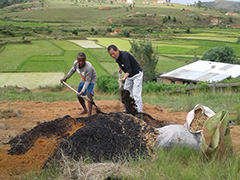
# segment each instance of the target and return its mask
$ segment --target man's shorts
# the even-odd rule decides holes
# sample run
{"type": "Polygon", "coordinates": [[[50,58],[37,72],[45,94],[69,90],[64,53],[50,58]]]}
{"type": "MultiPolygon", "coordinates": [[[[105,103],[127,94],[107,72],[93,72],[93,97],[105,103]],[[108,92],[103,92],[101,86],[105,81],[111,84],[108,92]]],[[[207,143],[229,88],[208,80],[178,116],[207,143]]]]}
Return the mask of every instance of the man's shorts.
{"type": "MultiPolygon", "coordinates": [[[[88,87],[84,92],[83,95],[87,95],[85,94],[90,93],[94,96],[94,90],[93,92],[94,86],[93,82],[92,84],[91,82],[88,87]]],[[[78,87],[78,91],[79,93],[82,89],[84,85],[85,84],[80,82],[78,87]]]]}

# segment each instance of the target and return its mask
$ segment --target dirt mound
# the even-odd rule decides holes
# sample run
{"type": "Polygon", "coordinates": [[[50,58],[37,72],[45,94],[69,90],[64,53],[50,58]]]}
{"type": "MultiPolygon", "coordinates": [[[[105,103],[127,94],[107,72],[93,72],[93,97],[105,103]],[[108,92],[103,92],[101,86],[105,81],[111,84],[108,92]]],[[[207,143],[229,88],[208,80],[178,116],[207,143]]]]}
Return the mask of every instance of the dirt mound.
{"type": "Polygon", "coordinates": [[[30,130],[19,135],[12,139],[7,144],[11,146],[4,146],[0,149],[1,153],[0,168],[2,174],[11,175],[18,175],[33,169],[41,169],[46,163],[56,159],[60,159],[62,154],[60,152],[67,156],[77,159],[86,156],[90,156],[95,161],[100,161],[102,158],[108,160],[115,161],[121,159],[127,159],[131,157],[135,158],[139,155],[151,155],[153,147],[155,144],[158,133],[142,119],[129,114],[121,113],[111,113],[107,114],[96,114],[90,117],[74,118],[67,116],[40,124],[30,130]],[[4,151],[7,152],[3,157],[4,151]]]}
{"type": "Polygon", "coordinates": [[[90,156],[94,162],[98,162],[102,159],[113,161],[127,159],[130,155],[133,159],[139,155],[151,155],[152,149],[155,144],[158,134],[152,127],[148,125],[142,120],[138,118],[128,114],[120,113],[110,113],[108,114],[101,114],[97,115],[97,119],[88,123],[83,127],[77,130],[73,135],[68,138],[64,139],[60,144],[59,148],[63,154],[73,158],[76,160],[83,156],[90,156]]]}
{"type": "MultiPolygon", "coordinates": [[[[3,117],[0,122],[0,131],[1,135],[0,140],[0,179],[11,179],[34,169],[40,170],[46,161],[56,153],[57,148],[64,138],[67,139],[79,129],[85,127],[87,123],[91,122],[88,118],[83,115],[79,116],[78,113],[79,102],[75,101],[42,102],[38,101],[24,101],[10,101],[8,102],[0,101],[0,109],[5,110],[11,110],[11,113],[17,113],[17,115],[8,115],[3,117]],[[35,139],[37,140],[32,139],[28,146],[19,152],[27,150],[24,154],[13,155],[7,153],[11,148],[10,144],[8,145],[2,145],[12,140],[21,133],[29,137],[25,139],[31,139],[31,135],[35,134],[32,130],[42,127],[43,132],[45,128],[53,129],[48,126],[48,122],[53,126],[59,126],[59,132],[66,124],[66,128],[60,134],[56,133],[52,136],[49,130],[45,135],[40,137],[37,132],[35,139]],[[55,119],[58,123],[54,124],[55,119]],[[71,116],[64,116],[68,114],[71,116]]],[[[144,113],[136,115],[138,119],[142,119],[150,125],[156,127],[160,127],[167,123],[185,124],[188,112],[172,112],[171,109],[161,107],[161,105],[152,105],[144,103],[143,109],[144,113]]],[[[104,113],[118,113],[123,110],[123,106],[120,100],[103,100],[101,101],[96,101],[96,103],[104,113]]],[[[240,148],[239,138],[240,126],[231,126],[231,133],[234,151],[236,153],[240,156],[240,148]]],[[[91,118],[92,122],[98,119],[99,114],[94,114],[91,118]]]]}
{"type": "Polygon", "coordinates": [[[77,121],[69,116],[65,116],[65,117],[57,119],[53,121],[43,123],[26,132],[22,134],[17,136],[8,142],[7,144],[11,145],[11,149],[8,152],[13,155],[14,154],[23,154],[27,152],[29,148],[31,148],[34,142],[39,138],[52,138],[61,139],[67,136],[69,136],[69,131],[72,130],[72,126],[74,125],[78,125],[78,127],[85,126],[77,121]]]}
{"type": "MultiPolygon", "coordinates": [[[[0,131],[2,135],[0,142],[9,142],[5,145],[0,147],[0,176],[12,178],[17,177],[32,170],[39,170],[54,159],[60,159],[62,154],[77,159],[85,156],[89,156],[95,161],[99,161],[103,159],[114,161],[121,159],[128,159],[130,156],[134,158],[140,155],[144,155],[148,156],[152,154],[152,149],[156,140],[157,134],[152,127],[161,127],[167,124],[174,123],[181,124],[185,123],[187,112],[170,112],[169,110],[144,103],[144,113],[137,113],[135,103],[129,96],[129,92],[124,92],[127,94],[121,94],[121,101],[99,101],[96,103],[104,113],[95,114],[89,117],[79,117],[78,102],[54,102],[50,103],[44,102],[30,102],[26,101],[8,102],[0,102],[0,108],[5,110],[0,126],[0,131]],[[120,113],[123,109],[122,102],[127,108],[127,113],[120,113]],[[16,112],[16,116],[11,114],[16,112]]],[[[235,127],[231,130],[237,130],[232,133],[237,141],[239,131],[235,127]]],[[[234,142],[239,152],[239,141],[234,142]]]]}
{"type": "Polygon", "coordinates": [[[8,142],[7,145],[0,148],[0,168],[1,176],[11,177],[15,177],[24,173],[30,170],[40,170],[43,165],[44,165],[45,161],[55,153],[57,145],[62,141],[62,139],[73,134],[76,130],[84,126],[85,124],[78,121],[74,119],[69,116],[65,116],[67,117],[57,119],[53,121],[43,123],[38,125],[29,131],[25,132],[22,134],[17,136],[8,142]]]}

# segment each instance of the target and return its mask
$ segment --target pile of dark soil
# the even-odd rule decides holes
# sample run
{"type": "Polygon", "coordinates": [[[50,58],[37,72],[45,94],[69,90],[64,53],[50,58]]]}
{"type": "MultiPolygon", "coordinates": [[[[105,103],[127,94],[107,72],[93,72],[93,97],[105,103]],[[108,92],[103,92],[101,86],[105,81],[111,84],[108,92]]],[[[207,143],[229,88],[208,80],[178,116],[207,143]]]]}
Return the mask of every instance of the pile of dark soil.
{"type": "Polygon", "coordinates": [[[23,133],[10,140],[5,147],[0,148],[1,156],[0,167],[0,171],[4,170],[3,174],[7,175],[12,173],[15,174],[20,174],[28,171],[32,169],[40,169],[54,160],[61,160],[63,155],[77,160],[81,158],[89,157],[95,162],[99,162],[103,160],[114,161],[112,162],[127,160],[131,158],[135,159],[139,156],[151,156],[159,133],[152,127],[161,127],[167,124],[166,123],[152,118],[149,114],[137,112],[134,100],[129,97],[129,92],[125,91],[125,95],[122,101],[127,109],[127,113],[117,112],[119,113],[103,113],[101,112],[88,117],[80,118],[73,118],[68,115],[64,117],[40,124],[30,130],[23,133]]]}
{"type": "Polygon", "coordinates": [[[17,136],[9,141],[7,144],[11,145],[11,149],[7,152],[12,155],[23,154],[27,152],[29,148],[31,148],[33,144],[37,139],[42,137],[49,138],[56,137],[56,139],[61,139],[69,135],[68,131],[72,130],[72,125],[75,124],[75,125],[80,123],[79,122],[69,116],[65,116],[65,117],[57,119],[53,121],[47,122],[40,124],[32,129],[22,134],[17,136]]]}
{"type": "Polygon", "coordinates": [[[146,156],[151,155],[152,149],[155,144],[158,133],[150,126],[140,119],[131,115],[122,113],[110,113],[108,114],[99,114],[96,120],[88,122],[85,126],[77,130],[73,135],[68,138],[65,138],[60,144],[56,156],[58,156],[62,153],[67,156],[74,158],[76,160],[84,156],[91,157],[94,162],[98,162],[102,160],[108,160],[115,161],[128,159],[129,157],[134,158],[138,157],[140,155],[146,156]]]}
{"type": "Polygon", "coordinates": [[[56,140],[54,153],[46,155],[45,163],[53,159],[57,159],[61,158],[62,153],[66,156],[76,159],[87,156],[96,162],[103,160],[107,160],[116,161],[129,159],[129,157],[134,158],[138,157],[139,155],[148,156],[152,154],[153,150],[158,134],[153,127],[149,125],[141,119],[132,115],[124,113],[111,113],[107,114],[96,114],[92,116],[83,118],[73,118],[68,116],[40,124],[32,129],[12,139],[8,143],[11,147],[8,151],[9,154],[14,155],[24,154],[31,149],[37,150],[38,146],[34,144],[37,139],[44,138],[53,140],[54,139],[56,140]]]}

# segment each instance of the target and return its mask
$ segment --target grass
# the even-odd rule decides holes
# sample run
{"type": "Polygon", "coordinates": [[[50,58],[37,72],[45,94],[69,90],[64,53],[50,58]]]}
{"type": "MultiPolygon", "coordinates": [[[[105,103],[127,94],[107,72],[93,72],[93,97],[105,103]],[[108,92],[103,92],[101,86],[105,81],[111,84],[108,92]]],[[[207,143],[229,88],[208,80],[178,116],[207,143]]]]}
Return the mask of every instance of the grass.
{"type": "Polygon", "coordinates": [[[116,45],[119,49],[125,51],[129,51],[131,47],[130,43],[129,42],[130,39],[124,38],[87,38],[90,40],[96,40],[98,44],[99,44],[107,48],[108,46],[112,44],[116,45]]]}
{"type": "Polygon", "coordinates": [[[239,171],[239,166],[240,158],[232,155],[225,155],[221,158],[207,158],[198,151],[185,147],[175,147],[170,150],[166,150],[159,148],[154,150],[156,154],[155,158],[145,158],[139,157],[138,161],[131,160],[120,165],[117,163],[114,164],[105,162],[101,163],[92,163],[87,165],[83,160],[77,161],[67,159],[58,167],[54,166],[46,169],[41,173],[33,173],[21,179],[26,180],[33,178],[39,180],[47,179],[51,176],[51,179],[70,179],[73,177],[82,179],[86,178],[85,175],[89,178],[94,177],[101,177],[101,179],[109,177],[115,177],[125,180],[129,179],[138,180],[146,179],[151,180],[161,180],[174,179],[183,180],[187,179],[202,180],[202,179],[206,180],[217,179],[236,180],[240,178],[239,171]]]}
{"type": "Polygon", "coordinates": [[[64,67],[66,67],[64,60],[56,60],[52,59],[50,60],[36,60],[28,61],[21,66],[21,71],[27,72],[31,71],[36,72],[43,72],[60,71],[64,72],[64,67]]]}
{"type": "Polygon", "coordinates": [[[183,66],[187,64],[183,61],[180,61],[165,57],[161,56],[159,56],[159,59],[156,67],[157,71],[162,73],[167,72],[168,72],[175,69],[183,66]]]}
{"type": "Polygon", "coordinates": [[[10,25],[10,24],[14,26],[27,27],[38,27],[47,26],[45,27],[50,26],[55,24],[53,23],[49,23],[33,22],[22,22],[6,21],[0,21],[0,25],[10,25]]]}
{"type": "Polygon", "coordinates": [[[143,102],[147,102],[151,104],[160,105],[160,104],[164,106],[165,107],[173,108],[173,111],[188,111],[192,109],[196,104],[201,104],[206,106],[212,109],[213,111],[218,112],[222,110],[227,110],[231,113],[235,113],[234,106],[239,103],[238,97],[239,95],[238,93],[228,92],[229,91],[223,92],[219,92],[215,94],[213,94],[210,92],[198,92],[196,91],[189,94],[178,94],[180,95],[175,94],[171,95],[163,94],[144,94],[143,97],[143,102]]]}
{"type": "Polygon", "coordinates": [[[58,40],[54,41],[51,41],[54,45],[59,47],[65,51],[74,51],[72,52],[79,51],[83,51],[83,48],[80,46],[79,46],[72,42],[63,40],[58,40]]]}
{"type": "Polygon", "coordinates": [[[206,40],[216,41],[229,42],[233,42],[231,43],[237,42],[238,39],[236,38],[231,38],[221,37],[217,37],[213,36],[215,37],[209,36],[211,37],[207,36],[199,36],[195,35],[197,36],[177,36],[173,38],[184,39],[191,39],[206,40]]]}
{"type": "Polygon", "coordinates": [[[56,55],[60,55],[62,54],[62,50],[55,46],[50,43],[52,42],[46,41],[32,41],[32,44],[9,44],[5,45],[3,49],[0,51],[1,57],[0,55],[1,66],[0,71],[14,71],[23,63],[28,60],[31,56],[36,55],[34,56],[49,55],[47,56],[56,55]],[[13,51],[14,48],[14,53],[13,51]]]}
{"type": "Polygon", "coordinates": [[[42,86],[56,86],[60,84],[60,80],[64,75],[64,73],[60,72],[44,72],[46,73],[38,72],[30,72],[28,73],[0,73],[0,85],[4,84],[6,86],[13,86],[24,87],[30,89],[36,89],[42,86]]]}
{"type": "Polygon", "coordinates": [[[117,72],[118,68],[118,64],[114,62],[109,62],[103,61],[105,62],[100,62],[101,65],[106,68],[106,69],[109,73],[110,74],[112,75],[117,72]]]}
{"type": "Polygon", "coordinates": [[[111,57],[110,56],[108,53],[106,48],[102,48],[104,49],[88,49],[88,51],[93,57],[99,61],[107,61],[114,62],[115,60],[111,57]]]}
{"type": "MultiPolygon", "coordinates": [[[[214,111],[218,112],[222,110],[228,110],[232,115],[238,113],[235,107],[239,104],[239,93],[227,90],[222,92],[217,92],[214,94],[210,92],[202,92],[194,91],[190,93],[182,94],[174,94],[160,93],[162,92],[156,93],[147,93],[143,92],[142,98],[144,103],[148,103],[152,105],[156,105],[162,107],[172,108],[172,111],[189,111],[197,104],[201,104],[210,108],[214,111]]],[[[12,89],[2,89],[0,92],[0,97],[1,101],[14,101],[18,100],[41,101],[51,102],[58,101],[76,101],[76,96],[71,90],[65,91],[61,91],[62,87],[66,87],[62,85],[60,87],[56,86],[56,88],[52,88],[52,91],[40,92],[36,91],[28,92],[20,92],[16,90],[12,89]]],[[[96,85],[96,90],[94,98],[96,100],[108,100],[119,99],[121,95],[112,93],[113,94],[99,92],[96,85]]],[[[74,87],[76,90],[76,84],[74,87]]]]}
{"type": "Polygon", "coordinates": [[[141,175],[145,178],[153,180],[162,179],[177,179],[181,180],[190,179],[194,179],[198,180],[203,179],[238,179],[239,177],[238,172],[237,174],[238,168],[239,158],[231,157],[226,157],[222,159],[206,159],[197,151],[187,148],[176,147],[171,150],[167,151],[160,149],[156,152],[158,157],[156,160],[149,162],[150,161],[140,160],[138,167],[143,171],[140,176],[135,179],[141,179],[141,175]]]}

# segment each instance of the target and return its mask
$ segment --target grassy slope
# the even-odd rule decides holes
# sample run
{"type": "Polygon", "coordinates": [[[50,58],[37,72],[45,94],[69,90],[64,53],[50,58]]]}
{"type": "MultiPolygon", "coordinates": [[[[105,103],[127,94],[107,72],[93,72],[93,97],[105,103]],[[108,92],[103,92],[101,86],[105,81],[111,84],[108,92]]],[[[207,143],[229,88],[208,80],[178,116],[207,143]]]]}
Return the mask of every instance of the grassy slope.
{"type": "MultiPolygon", "coordinates": [[[[157,68],[158,72],[166,72],[185,64],[184,61],[177,61],[171,57],[181,58],[183,60],[193,61],[195,54],[199,59],[204,52],[214,47],[229,45],[235,50],[238,56],[240,56],[240,48],[239,44],[231,43],[237,40],[240,31],[233,29],[207,29],[191,28],[191,34],[185,34],[186,27],[198,24],[199,27],[205,23],[200,21],[196,22],[194,18],[198,17],[207,19],[211,16],[220,17],[223,22],[226,18],[225,15],[218,11],[174,4],[175,5],[142,5],[141,1],[137,1],[135,7],[132,9],[122,3],[107,4],[91,3],[79,3],[75,6],[74,2],[66,1],[44,1],[44,10],[35,10],[27,11],[19,9],[13,12],[10,11],[11,8],[7,8],[0,12],[0,18],[7,18],[14,19],[14,21],[2,21],[0,25],[5,25],[9,24],[20,27],[50,27],[54,31],[46,36],[52,37],[61,33],[61,28],[72,30],[76,28],[80,30],[88,30],[94,27],[102,34],[102,29],[119,27],[123,29],[135,29],[139,28],[139,30],[148,28],[161,27],[163,16],[171,16],[171,19],[163,27],[173,26],[169,29],[165,29],[161,32],[154,32],[153,34],[157,35],[161,38],[157,41],[153,41],[153,45],[161,55],[166,55],[169,57],[160,56],[157,68]],[[98,10],[99,6],[112,8],[110,10],[98,10]],[[176,24],[171,21],[173,17],[177,18],[176,24]],[[108,23],[108,18],[112,18],[113,24],[108,23]],[[215,41],[220,38],[228,42],[215,41]],[[182,11],[182,8],[191,10],[189,12],[182,11]],[[165,35],[171,38],[163,41],[165,35]],[[169,65],[171,62],[174,66],[169,65]]],[[[26,44],[19,45],[9,44],[5,46],[0,53],[1,71],[62,71],[66,73],[70,68],[74,59],[79,51],[84,51],[88,56],[88,60],[92,62],[97,70],[99,75],[107,73],[97,62],[109,61],[114,62],[107,53],[105,49],[83,49],[78,46],[65,41],[32,41],[32,45],[26,44]]],[[[92,37],[91,39],[97,39],[98,43],[106,47],[111,44],[115,44],[122,50],[130,50],[129,39],[107,38],[92,37]]],[[[116,66],[112,63],[105,62],[100,64],[105,67],[112,74],[116,66]]],[[[239,18],[236,17],[233,24],[239,22],[239,18]]],[[[6,37],[12,40],[16,37],[6,37]]],[[[35,6],[40,6],[40,3],[36,3],[35,6]]],[[[30,6],[22,4],[20,6],[30,6]]],[[[67,32],[65,35],[71,33],[67,32]]]]}
{"type": "MultiPolygon", "coordinates": [[[[51,1],[47,0],[49,1],[44,1],[44,10],[36,10],[26,11],[22,10],[14,12],[10,12],[10,8],[0,12],[0,18],[9,18],[18,21],[27,20],[25,21],[49,22],[60,22],[64,24],[75,24],[75,27],[82,29],[89,29],[93,27],[100,28],[104,28],[109,25],[108,20],[110,18],[112,18],[115,25],[119,26],[123,25],[127,27],[133,27],[136,25],[139,27],[158,25],[156,26],[162,25],[162,20],[164,16],[169,16],[178,18],[176,22],[169,21],[166,25],[172,25],[178,27],[184,27],[196,25],[199,26],[205,25],[209,25],[209,17],[213,16],[218,17],[222,19],[222,21],[227,21],[227,17],[221,12],[202,8],[190,7],[183,5],[179,5],[175,4],[172,6],[160,5],[162,4],[154,5],[142,5],[141,2],[137,2],[132,10],[127,3],[124,8],[124,3],[105,4],[93,3],[78,3],[78,5],[73,5],[74,2],[66,1],[51,1]],[[98,8],[99,6],[106,7],[110,7],[110,10],[99,10],[98,8]],[[137,16],[135,15],[139,13],[151,15],[145,17],[137,16]],[[206,20],[203,21],[197,21],[193,19],[199,17],[206,20]],[[192,12],[185,12],[181,9],[188,9],[192,12]],[[129,15],[133,15],[130,18],[129,15]],[[154,14],[154,17],[150,16],[154,14]],[[125,8],[128,7],[128,10],[125,8]]],[[[240,21],[238,17],[233,21],[233,24],[239,24],[240,21]]],[[[35,6],[40,6],[38,2],[35,6]]]]}

